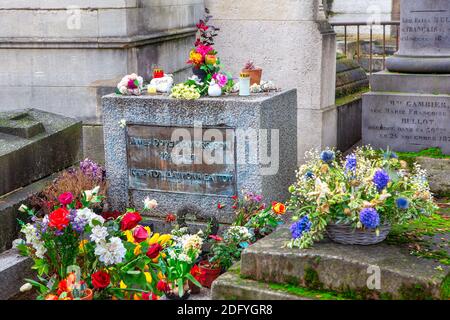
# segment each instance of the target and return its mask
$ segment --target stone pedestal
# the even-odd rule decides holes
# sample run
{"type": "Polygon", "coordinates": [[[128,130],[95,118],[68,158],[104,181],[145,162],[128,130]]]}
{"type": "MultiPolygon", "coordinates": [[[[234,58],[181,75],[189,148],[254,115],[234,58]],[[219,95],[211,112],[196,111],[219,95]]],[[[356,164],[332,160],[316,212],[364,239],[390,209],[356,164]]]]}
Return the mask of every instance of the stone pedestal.
{"type": "Polygon", "coordinates": [[[450,2],[447,0],[402,0],[401,5],[400,48],[396,55],[386,60],[386,65],[388,70],[395,72],[422,73],[446,73],[450,74],[450,2]]]}
{"type": "Polygon", "coordinates": [[[444,153],[450,154],[450,75],[433,75],[399,74],[383,72],[372,75],[371,80],[371,92],[363,95],[363,144],[369,144],[376,148],[391,149],[397,151],[415,152],[432,147],[440,147],[444,153]]]}
{"type": "Polygon", "coordinates": [[[440,147],[444,153],[450,154],[450,2],[446,0],[419,0],[415,1],[403,0],[401,4],[401,31],[400,48],[396,55],[387,60],[387,69],[391,72],[383,72],[372,75],[370,80],[372,92],[363,96],[363,143],[382,148],[389,147],[397,151],[418,151],[431,147],[440,147]]]}
{"type": "Polygon", "coordinates": [[[276,93],[252,95],[246,98],[234,95],[190,101],[172,99],[166,96],[147,96],[131,97],[112,95],[103,97],[103,113],[108,195],[112,209],[122,210],[131,206],[141,211],[144,198],[148,196],[157,200],[159,204],[159,210],[150,214],[162,219],[168,212],[186,212],[195,216],[216,217],[220,223],[230,223],[233,219],[233,196],[244,190],[264,195],[266,202],[288,200],[287,186],[294,182],[297,161],[296,142],[297,97],[295,89],[276,93]]]}
{"type": "Polygon", "coordinates": [[[314,147],[319,148],[336,145],[337,127],[337,113],[335,105],[336,35],[326,20],[320,0],[280,0],[276,1],[258,0],[241,0],[237,1],[221,0],[206,0],[205,4],[210,10],[213,17],[212,23],[221,29],[220,34],[216,41],[216,47],[220,54],[222,65],[237,76],[248,60],[252,60],[263,69],[262,80],[271,80],[283,88],[298,88],[298,151],[299,163],[304,157],[304,152],[314,147]]]}
{"type": "MultiPolygon", "coordinates": [[[[78,1],[64,0],[34,1],[10,0],[1,2],[0,9],[0,111],[27,107],[31,107],[76,118],[83,121],[85,126],[101,124],[101,111],[100,100],[103,95],[114,92],[116,85],[125,74],[138,73],[148,79],[153,64],[160,66],[168,73],[174,74],[176,80],[185,80],[191,71],[187,69],[186,61],[189,51],[195,40],[195,23],[203,14],[204,7],[203,0],[158,1],[154,0],[100,0],[78,1]]],[[[85,155],[103,162],[104,155],[93,150],[101,136],[88,127],[85,142],[85,155]]]]}

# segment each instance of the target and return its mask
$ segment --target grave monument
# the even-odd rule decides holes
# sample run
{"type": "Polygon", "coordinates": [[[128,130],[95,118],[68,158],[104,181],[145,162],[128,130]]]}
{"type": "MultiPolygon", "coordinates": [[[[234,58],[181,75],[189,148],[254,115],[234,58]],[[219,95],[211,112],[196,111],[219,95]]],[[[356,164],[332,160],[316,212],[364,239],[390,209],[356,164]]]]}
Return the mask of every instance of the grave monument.
{"type": "Polygon", "coordinates": [[[233,219],[233,196],[241,195],[241,189],[263,195],[266,202],[288,200],[287,186],[294,182],[297,160],[296,136],[297,102],[296,89],[279,92],[254,94],[248,97],[231,95],[214,98],[203,98],[193,101],[180,100],[161,95],[155,96],[148,95],[133,97],[113,94],[103,97],[103,111],[108,197],[112,208],[120,210],[130,207],[142,210],[145,197],[158,200],[158,212],[151,212],[152,218],[163,219],[165,214],[189,210],[204,217],[215,217],[219,223],[231,223],[233,219]]]}
{"type": "Polygon", "coordinates": [[[396,55],[387,60],[387,71],[373,74],[370,80],[371,86],[371,92],[363,95],[363,143],[379,148],[389,147],[397,151],[414,152],[433,147],[440,147],[445,154],[450,154],[450,2],[446,0],[422,0],[412,1],[402,0],[401,5],[401,21],[400,48],[396,55]]]}

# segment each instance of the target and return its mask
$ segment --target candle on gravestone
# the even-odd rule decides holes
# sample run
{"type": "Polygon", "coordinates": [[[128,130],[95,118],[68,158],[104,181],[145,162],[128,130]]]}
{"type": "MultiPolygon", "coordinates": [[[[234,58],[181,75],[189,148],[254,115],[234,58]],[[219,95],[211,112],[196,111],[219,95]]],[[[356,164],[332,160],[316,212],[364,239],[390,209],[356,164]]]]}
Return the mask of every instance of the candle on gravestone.
{"type": "Polygon", "coordinates": [[[239,85],[239,95],[242,96],[249,96],[250,94],[250,74],[248,73],[244,73],[244,72],[240,74],[239,85]]]}

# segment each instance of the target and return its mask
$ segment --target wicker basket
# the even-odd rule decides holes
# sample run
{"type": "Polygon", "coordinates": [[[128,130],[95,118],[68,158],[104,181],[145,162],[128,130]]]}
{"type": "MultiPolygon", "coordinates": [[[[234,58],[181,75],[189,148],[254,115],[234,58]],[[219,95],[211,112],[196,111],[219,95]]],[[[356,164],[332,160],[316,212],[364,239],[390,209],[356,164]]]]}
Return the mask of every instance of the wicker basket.
{"type": "Polygon", "coordinates": [[[358,245],[371,245],[379,243],[385,240],[390,231],[390,225],[386,224],[379,227],[379,235],[377,236],[375,229],[355,229],[352,225],[346,224],[329,224],[326,229],[327,234],[330,239],[335,242],[343,244],[358,245]]]}

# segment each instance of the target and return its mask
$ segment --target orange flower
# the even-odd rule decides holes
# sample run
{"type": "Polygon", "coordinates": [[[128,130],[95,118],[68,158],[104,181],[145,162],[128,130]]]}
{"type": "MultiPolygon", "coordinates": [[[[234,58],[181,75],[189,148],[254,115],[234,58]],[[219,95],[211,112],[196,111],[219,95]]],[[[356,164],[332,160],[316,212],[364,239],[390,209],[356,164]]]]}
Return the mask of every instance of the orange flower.
{"type": "Polygon", "coordinates": [[[281,215],[285,213],[286,212],[286,208],[285,205],[279,202],[273,202],[272,205],[272,209],[277,215],[281,215]]]}
{"type": "Polygon", "coordinates": [[[57,296],[53,294],[48,294],[45,298],[45,300],[58,300],[58,296],[57,296]]]}
{"type": "Polygon", "coordinates": [[[190,53],[190,57],[189,62],[190,62],[195,65],[199,65],[202,64],[203,60],[203,58],[202,54],[198,53],[194,50],[193,49],[190,53]]]}

